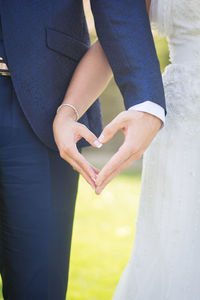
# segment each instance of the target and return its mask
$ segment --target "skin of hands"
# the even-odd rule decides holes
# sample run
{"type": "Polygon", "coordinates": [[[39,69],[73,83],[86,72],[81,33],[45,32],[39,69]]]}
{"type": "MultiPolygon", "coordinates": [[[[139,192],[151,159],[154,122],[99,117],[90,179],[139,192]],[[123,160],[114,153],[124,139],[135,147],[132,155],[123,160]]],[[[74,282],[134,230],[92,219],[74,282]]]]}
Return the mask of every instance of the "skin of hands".
{"type": "Polygon", "coordinates": [[[56,116],[54,120],[53,125],[54,138],[59,150],[60,156],[70,164],[74,169],[80,173],[91,186],[94,190],[96,187],[95,183],[97,175],[99,172],[96,168],[91,165],[78,150],[76,144],[82,137],[86,139],[91,145],[97,148],[101,148],[101,144],[98,142],[97,138],[86,126],[75,121],[75,115],[73,111],[69,109],[63,110],[65,109],[60,109],[56,116]]]}
{"type": "MultiPolygon", "coordinates": [[[[155,136],[161,127],[162,121],[156,117],[147,113],[135,111],[126,111],[122,112],[109,124],[105,127],[99,139],[88,129],[83,125],[75,121],[75,112],[70,108],[65,106],[60,109],[55,118],[53,124],[53,132],[56,143],[60,152],[60,156],[72,165],[72,167],[80,173],[99,195],[106,185],[118,174],[128,167],[131,163],[140,158],[155,136]],[[104,167],[100,172],[95,168],[80,154],[76,146],[77,141],[83,137],[94,147],[99,148],[105,143],[109,141],[120,129],[124,132],[125,139],[123,144],[104,167]]],[[[88,51],[82,59],[75,71],[63,101],[63,103],[68,103],[73,105],[78,109],[80,116],[87,110],[106,87],[112,76],[112,71],[99,41],[97,41],[88,51]]],[[[150,1],[147,0],[147,10],[150,6],[150,1]]]]}
{"type": "MultiPolygon", "coordinates": [[[[100,142],[104,144],[110,140],[115,135],[118,130],[122,130],[124,134],[125,138],[123,145],[119,149],[104,167],[98,175],[96,182],[96,193],[100,194],[104,188],[114,177],[120,173],[136,160],[140,159],[145,150],[146,150],[157,133],[162,125],[162,121],[156,117],[150,114],[143,112],[131,111],[127,111],[121,113],[109,124],[105,127],[99,139],[100,142]]],[[[149,12],[151,3],[151,0],[146,0],[147,11],[149,12]]]]}
{"type": "Polygon", "coordinates": [[[96,193],[99,195],[106,185],[117,175],[127,168],[130,164],[139,159],[152,141],[155,136],[162,125],[162,121],[158,118],[150,114],[144,112],[132,111],[126,111],[122,112],[105,127],[100,137],[99,136],[99,141],[103,144],[109,141],[119,130],[123,131],[125,137],[124,142],[117,152],[113,156],[99,173],[97,177],[96,184],[96,193]]]}
{"type": "MultiPolygon", "coordinates": [[[[99,41],[96,41],[84,56],[78,65],[74,73],[71,81],[62,103],[72,104],[78,110],[80,118],[98,97],[102,92],[112,77],[112,71],[99,41]]],[[[62,106],[56,115],[53,122],[53,132],[55,141],[59,150],[60,156],[65,160],[72,165],[72,167],[80,173],[92,187],[94,190],[96,187],[95,182],[99,171],[90,164],[79,152],[76,146],[76,144],[83,136],[93,147],[100,148],[102,145],[94,134],[85,126],[75,121],[75,114],[72,108],[66,106],[62,106]]]]}

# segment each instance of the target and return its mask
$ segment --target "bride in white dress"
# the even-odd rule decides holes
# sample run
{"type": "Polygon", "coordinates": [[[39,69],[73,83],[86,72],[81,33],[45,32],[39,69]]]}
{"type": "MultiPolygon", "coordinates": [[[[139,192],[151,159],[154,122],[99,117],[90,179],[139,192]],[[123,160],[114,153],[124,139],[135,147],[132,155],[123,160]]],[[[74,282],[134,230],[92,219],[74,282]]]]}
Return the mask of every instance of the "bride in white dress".
{"type": "Polygon", "coordinates": [[[113,300],[200,300],[200,294],[200,161],[200,0],[152,0],[150,10],[150,16],[152,24],[162,34],[166,34],[169,44],[171,64],[166,69],[163,76],[168,114],[166,120],[166,124],[154,140],[144,156],[142,180],[142,186],[134,247],[130,261],[125,269],[115,292],[113,300]]]}

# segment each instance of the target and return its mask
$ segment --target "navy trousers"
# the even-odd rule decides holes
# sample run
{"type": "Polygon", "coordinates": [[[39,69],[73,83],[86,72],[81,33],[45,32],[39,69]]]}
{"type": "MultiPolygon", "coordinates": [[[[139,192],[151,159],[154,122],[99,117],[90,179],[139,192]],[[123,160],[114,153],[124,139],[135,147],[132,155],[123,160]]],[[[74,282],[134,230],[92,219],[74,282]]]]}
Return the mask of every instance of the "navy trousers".
{"type": "Polygon", "coordinates": [[[0,251],[0,270],[3,282],[3,295],[5,300],[64,300],[66,296],[68,273],[68,267],[74,210],[78,179],[78,173],[55,152],[49,149],[37,138],[25,117],[19,103],[10,77],[0,76],[0,251]]]}

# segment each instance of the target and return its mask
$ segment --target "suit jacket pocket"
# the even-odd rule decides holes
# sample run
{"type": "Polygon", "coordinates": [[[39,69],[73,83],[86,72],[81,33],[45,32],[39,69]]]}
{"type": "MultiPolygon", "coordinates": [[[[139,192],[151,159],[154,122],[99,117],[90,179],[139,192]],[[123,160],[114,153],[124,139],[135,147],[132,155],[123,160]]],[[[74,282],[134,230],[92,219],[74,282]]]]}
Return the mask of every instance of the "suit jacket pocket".
{"type": "Polygon", "coordinates": [[[59,31],[50,28],[46,28],[46,43],[48,48],[58,53],[74,60],[75,61],[79,61],[88,49],[88,45],[87,45],[80,41],[75,39],[68,35],[59,31]]]}

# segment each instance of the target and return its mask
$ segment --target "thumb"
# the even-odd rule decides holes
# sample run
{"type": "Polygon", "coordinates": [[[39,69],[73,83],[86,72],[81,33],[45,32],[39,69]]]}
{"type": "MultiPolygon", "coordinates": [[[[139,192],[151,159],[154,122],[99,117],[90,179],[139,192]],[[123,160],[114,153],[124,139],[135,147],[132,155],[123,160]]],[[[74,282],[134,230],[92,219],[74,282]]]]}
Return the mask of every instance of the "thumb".
{"type": "Polygon", "coordinates": [[[98,139],[99,142],[103,144],[107,142],[112,139],[115,134],[123,127],[122,124],[121,116],[119,115],[111,121],[103,130],[99,138],[98,139]]]}
{"type": "Polygon", "coordinates": [[[102,143],[99,142],[97,137],[84,125],[81,124],[80,127],[80,131],[79,131],[82,137],[89,143],[94,147],[99,148],[103,147],[102,146],[102,143]]]}

